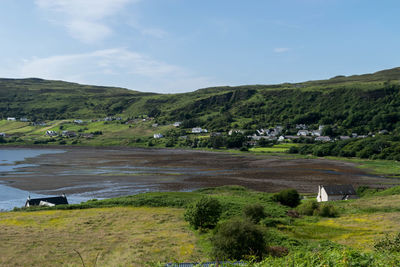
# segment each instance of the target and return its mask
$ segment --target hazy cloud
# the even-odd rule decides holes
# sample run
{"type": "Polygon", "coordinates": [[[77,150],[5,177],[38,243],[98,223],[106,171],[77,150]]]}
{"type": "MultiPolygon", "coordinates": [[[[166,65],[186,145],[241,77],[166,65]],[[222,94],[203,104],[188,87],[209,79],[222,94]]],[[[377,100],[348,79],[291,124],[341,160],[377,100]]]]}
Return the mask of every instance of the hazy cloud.
{"type": "Polygon", "coordinates": [[[73,37],[87,43],[94,42],[103,39],[112,33],[111,27],[106,23],[105,19],[116,14],[124,8],[127,4],[137,2],[139,0],[35,0],[36,5],[42,10],[46,12],[50,20],[55,23],[63,25],[73,37]]]}
{"type": "Polygon", "coordinates": [[[284,47],[278,47],[280,48],[275,48],[273,49],[274,53],[282,53],[287,52],[291,49],[284,47]]]}
{"type": "Polygon", "coordinates": [[[156,60],[144,55],[121,48],[114,48],[94,51],[88,53],[61,55],[39,58],[37,57],[25,60],[15,69],[0,69],[0,76],[35,77],[49,79],[62,80],[89,84],[122,86],[141,91],[170,92],[183,92],[218,84],[217,82],[207,77],[198,76],[191,72],[181,67],[156,60]]]}

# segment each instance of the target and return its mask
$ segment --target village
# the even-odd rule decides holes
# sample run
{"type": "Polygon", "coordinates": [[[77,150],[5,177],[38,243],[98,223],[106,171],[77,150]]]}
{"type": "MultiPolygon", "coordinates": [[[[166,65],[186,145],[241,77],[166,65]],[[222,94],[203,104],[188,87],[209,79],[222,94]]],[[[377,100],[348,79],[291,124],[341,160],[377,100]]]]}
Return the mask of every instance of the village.
{"type": "MultiPolygon", "coordinates": [[[[186,139],[188,135],[198,135],[206,137],[241,135],[246,137],[248,146],[256,146],[264,142],[277,142],[281,143],[290,142],[297,143],[332,142],[353,139],[361,139],[369,137],[375,137],[376,134],[383,135],[390,134],[386,129],[380,130],[376,133],[370,132],[366,134],[351,133],[350,135],[334,135],[332,130],[335,126],[327,125],[320,125],[316,126],[312,125],[300,124],[282,126],[278,125],[273,127],[261,128],[256,130],[240,129],[231,129],[226,132],[209,131],[208,129],[200,127],[194,127],[190,129],[182,128],[184,122],[178,121],[165,125],[153,122],[157,120],[144,114],[133,119],[124,119],[121,117],[113,117],[111,116],[100,119],[83,120],[81,119],[67,120],[63,121],[58,131],[53,129],[51,122],[39,121],[31,121],[26,117],[22,117],[18,119],[15,117],[7,117],[7,122],[23,122],[35,127],[41,127],[46,129],[43,135],[51,138],[55,137],[66,138],[79,138],[92,139],[97,136],[102,134],[102,130],[88,132],[89,129],[84,127],[76,131],[63,129],[63,125],[71,124],[79,126],[83,126],[97,122],[122,124],[131,127],[134,125],[148,125],[153,131],[152,138],[157,139],[168,137],[167,132],[157,132],[157,128],[164,129],[168,126],[175,128],[183,129],[186,135],[180,135],[179,138],[186,139]]],[[[13,137],[14,133],[0,132],[0,137],[5,138],[13,137]]]]}

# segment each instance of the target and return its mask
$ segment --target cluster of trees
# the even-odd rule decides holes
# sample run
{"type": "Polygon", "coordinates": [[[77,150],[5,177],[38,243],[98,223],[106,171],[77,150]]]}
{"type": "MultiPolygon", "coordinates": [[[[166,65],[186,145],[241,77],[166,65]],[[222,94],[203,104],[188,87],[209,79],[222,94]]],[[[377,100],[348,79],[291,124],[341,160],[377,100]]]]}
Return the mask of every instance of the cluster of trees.
{"type": "Polygon", "coordinates": [[[394,135],[396,136],[383,136],[371,137],[363,139],[353,139],[334,142],[309,144],[299,147],[290,147],[289,153],[311,154],[317,156],[330,156],[353,157],[375,159],[400,160],[400,136],[394,135]]]}
{"type": "Polygon", "coordinates": [[[200,148],[202,147],[218,149],[223,147],[230,148],[239,148],[246,147],[247,145],[247,137],[244,135],[240,133],[234,133],[231,135],[225,136],[223,135],[211,136],[208,138],[199,138],[189,139],[191,138],[186,139],[184,145],[188,147],[196,148],[200,148]]]}

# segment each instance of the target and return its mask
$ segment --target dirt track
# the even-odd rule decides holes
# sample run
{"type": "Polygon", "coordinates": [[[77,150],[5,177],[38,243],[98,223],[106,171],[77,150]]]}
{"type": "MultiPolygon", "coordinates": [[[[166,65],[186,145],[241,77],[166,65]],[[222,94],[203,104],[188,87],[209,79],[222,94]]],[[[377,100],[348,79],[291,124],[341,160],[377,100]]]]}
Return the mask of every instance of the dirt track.
{"type": "Polygon", "coordinates": [[[263,157],[251,155],[218,153],[182,150],[130,149],[67,148],[65,153],[43,155],[25,160],[29,164],[35,164],[36,166],[23,168],[21,172],[1,175],[0,180],[6,181],[8,185],[25,190],[48,194],[69,193],[97,192],[95,196],[108,197],[150,191],[170,191],[191,190],[199,188],[226,185],[242,185],[255,190],[273,192],[286,188],[295,188],[302,193],[315,193],[319,184],[340,184],[367,185],[385,187],[398,181],[370,175],[348,163],[322,159],[285,159],[277,157],[263,157]]]}

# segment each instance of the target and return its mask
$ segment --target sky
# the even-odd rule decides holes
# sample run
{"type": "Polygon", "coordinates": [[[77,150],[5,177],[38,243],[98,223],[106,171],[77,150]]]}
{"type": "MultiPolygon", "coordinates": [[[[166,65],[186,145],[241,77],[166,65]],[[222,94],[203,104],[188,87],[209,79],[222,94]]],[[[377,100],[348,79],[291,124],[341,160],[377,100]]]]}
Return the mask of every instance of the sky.
{"type": "Polygon", "coordinates": [[[338,75],[363,74],[400,66],[400,23],[398,16],[400,9],[400,1],[394,0],[377,1],[371,0],[200,0],[0,0],[0,78],[24,78],[33,77],[95,85],[116,86],[144,92],[181,93],[212,86],[256,84],[272,84],[331,78],[338,75]]]}

